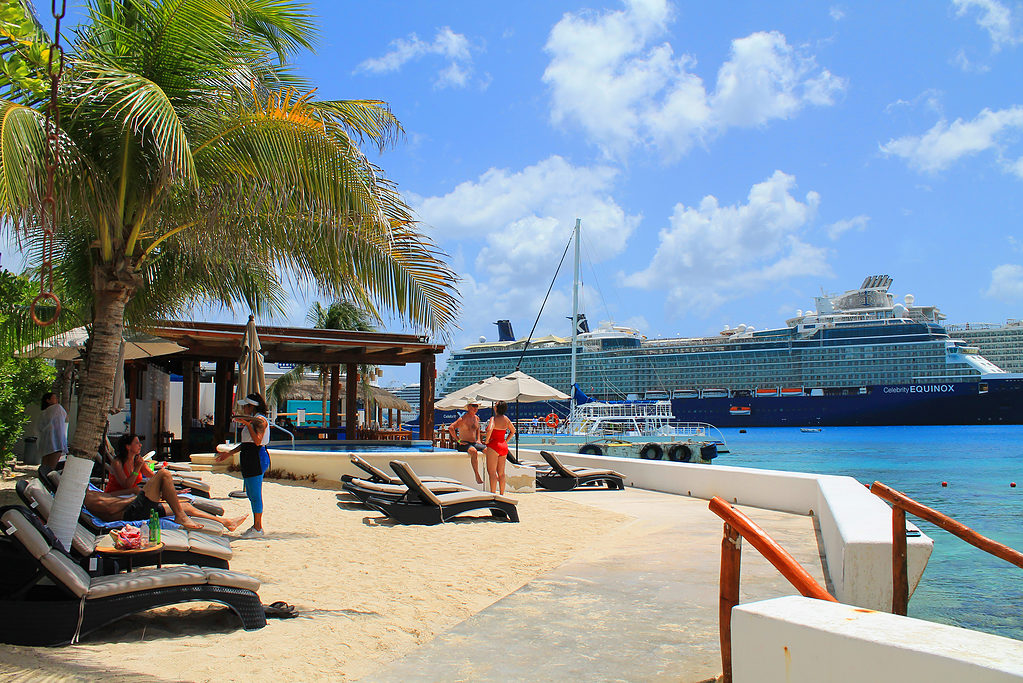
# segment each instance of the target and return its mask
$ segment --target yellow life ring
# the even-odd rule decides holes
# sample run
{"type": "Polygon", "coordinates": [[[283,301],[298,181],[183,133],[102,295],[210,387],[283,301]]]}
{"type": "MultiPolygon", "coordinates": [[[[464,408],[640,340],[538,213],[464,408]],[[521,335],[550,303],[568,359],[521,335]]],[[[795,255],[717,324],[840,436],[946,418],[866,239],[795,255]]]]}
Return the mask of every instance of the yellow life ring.
{"type": "Polygon", "coordinates": [[[552,412],[546,416],[545,421],[548,426],[552,428],[557,428],[559,424],[560,420],[556,414],[552,412]]]}

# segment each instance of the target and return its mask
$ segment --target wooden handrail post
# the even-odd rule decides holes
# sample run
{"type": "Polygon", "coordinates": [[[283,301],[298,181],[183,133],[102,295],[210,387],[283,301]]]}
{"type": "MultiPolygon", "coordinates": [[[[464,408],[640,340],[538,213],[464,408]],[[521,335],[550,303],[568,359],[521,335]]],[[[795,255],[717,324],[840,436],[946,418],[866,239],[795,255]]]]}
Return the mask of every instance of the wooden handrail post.
{"type": "Polygon", "coordinates": [[[1017,566],[1023,568],[1023,553],[986,537],[942,513],[919,503],[906,495],[879,482],[875,481],[870,487],[870,491],[895,507],[900,508],[917,517],[934,524],[965,541],[985,551],[1017,566]]]}
{"type": "Polygon", "coordinates": [[[731,648],[731,637],[730,622],[732,610],[739,602],[741,563],[741,535],[725,521],[721,549],[721,557],[719,587],[719,636],[723,671],[722,682],[732,683],[731,648]]]}
{"type": "Polygon", "coordinates": [[[905,511],[897,506],[892,509],[892,524],[893,542],[892,546],[893,586],[892,614],[906,616],[908,607],[909,589],[907,558],[906,521],[905,511]]]}

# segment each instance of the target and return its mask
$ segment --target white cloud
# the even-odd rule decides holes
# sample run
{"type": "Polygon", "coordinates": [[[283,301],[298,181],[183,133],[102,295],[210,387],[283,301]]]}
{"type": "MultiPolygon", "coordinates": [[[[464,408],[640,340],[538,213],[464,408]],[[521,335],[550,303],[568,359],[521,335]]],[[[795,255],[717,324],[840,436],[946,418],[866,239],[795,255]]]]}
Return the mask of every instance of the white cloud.
{"type": "Polygon", "coordinates": [[[985,73],[990,70],[990,66],[972,61],[967,56],[964,49],[960,47],[951,59],[951,63],[965,73],[985,73]]]}
{"type": "MultiPolygon", "coordinates": [[[[995,111],[984,109],[971,121],[956,120],[950,125],[943,119],[922,136],[908,136],[892,140],[880,147],[882,152],[903,158],[912,167],[925,172],[937,172],[947,168],[963,157],[975,154],[994,148],[1001,154],[1000,148],[1008,134],[1023,127],[1023,106],[1014,106],[1006,109],[995,111]]],[[[1006,169],[1013,173],[1019,162],[1012,162],[1006,169]]]]}
{"type": "MultiPolygon", "coordinates": [[[[446,195],[427,198],[412,196],[410,202],[423,222],[435,228],[438,239],[483,242],[474,261],[474,272],[460,285],[468,313],[481,306],[490,311],[500,311],[502,316],[535,316],[569,238],[576,217],[582,217],[585,249],[594,264],[606,261],[621,253],[641,218],[627,215],[610,194],[617,172],[606,166],[577,167],[556,155],[521,170],[490,169],[474,181],[462,182],[446,195]]],[[[556,289],[548,306],[551,316],[547,330],[555,329],[561,318],[571,309],[570,294],[556,289]]],[[[571,277],[571,253],[562,268],[562,274],[571,277]]],[[[478,334],[478,326],[472,325],[470,332],[478,334]]]]}
{"type": "Polygon", "coordinates": [[[991,283],[985,294],[990,297],[1012,302],[1023,300],[1023,266],[1016,264],[1003,264],[994,268],[991,275],[991,283]]]}
{"type": "Polygon", "coordinates": [[[424,42],[414,32],[405,38],[395,40],[391,44],[392,49],[381,57],[368,59],[356,66],[355,73],[381,74],[396,71],[409,62],[428,56],[438,56],[446,60],[447,64],[438,73],[434,85],[439,88],[450,87],[465,87],[468,83],[473,70],[472,47],[468,39],[464,35],[453,32],[449,27],[441,27],[437,32],[432,42],[424,42]]]}
{"type": "Polygon", "coordinates": [[[867,215],[860,215],[853,218],[840,220],[826,227],[828,235],[832,240],[836,240],[843,234],[851,230],[855,230],[861,232],[865,229],[870,219],[867,215]]]}
{"type": "Polygon", "coordinates": [[[615,11],[567,13],[551,30],[545,49],[552,57],[543,77],[550,89],[552,101],[551,119],[556,124],[577,124],[609,156],[623,156],[632,146],[653,146],[670,158],[683,154],[696,142],[717,136],[732,126],[758,126],[774,119],[790,118],[808,105],[829,106],[846,83],[817,65],[814,57],[790,46],[780,32],[759,32],[732,41],[729,59],[719,68],[715,90],[709,93],[702,79],[691,72],[696,60],[687,54],[676,58],[670,42],[655,43],[665,35],[674,13],[666,0],[625,0],[625,9],[615,11]]]}
{"type": "Polygon", "coordinates": [[[988,33],[992,41],[992,48],[997,51],[1006,45],[1013,45],[1020,42],[1020,36],[1014,27],[1015,22],[1011,10],[1006,6],[997,0],[952,0],[958,17],[964,16],[972,10],[976,10],[978,14],[976,21],[978,25],[988,33]]]}
{"type": "Polygon", "coordinates": [[[829,14],[831,18],[835,21],[840,21],[844,19],[846,15],[843,9],[839,6],[832,6],[829,10],[829,14]]]}
{"type": "Polygon", "coordinates": [[[826,249],[806,243],[801,236],[816,214],[820,199],[816,192],[808,192],[802,202],[793,195],[795,177],[776,170],[770,178],[751,187],[746,204],[721,207],[715,197],[707,195],[696,208],[677,203],[668,226],[660,232],[660,242],[649,267],[625,277],[625,284],[642,289],[666,291],[668,304],[679,314],[688,311],[706,313],[725,302],[797,276],[830,274],[826,249]]]}

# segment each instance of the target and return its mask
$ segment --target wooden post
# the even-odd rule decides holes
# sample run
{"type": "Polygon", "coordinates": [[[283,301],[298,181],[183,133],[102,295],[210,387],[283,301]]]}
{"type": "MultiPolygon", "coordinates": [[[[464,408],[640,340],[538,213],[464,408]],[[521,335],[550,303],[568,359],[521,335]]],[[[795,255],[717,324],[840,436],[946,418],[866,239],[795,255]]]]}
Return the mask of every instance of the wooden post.
{"type": "Polygon", "coordinates": [[[906,522],[906,512],[898,506],[892,508],[892,531],[893,535],[892,552],[893,574],[893,591],[892,614],[905,616],[907,614],[909,594],[909,586],[907,560],[906,522]]]}
{"type": "Polygon", "coordinates": [[[387,408],[387,421],[388,429],[391,430],[393,429],[393,408],[387,408]]]}
{"type": "Polygon", "coordinates": [[[339,426],[340,394],[340,365],[332,365],[330,368],[330,406],[329,411],[330,413],[329,426],[335,429],[339,426]]]}
{"type": "Polygon", "coordinates": [[[129,399],[130,419],[129,432],[137,435],[136,428],[137,406],[136,407],[138,379],[138,368],[133,362],[129,367],[128,379],[129,385],[129,399]]]}
{"type": "Polygon", "coordinates": [[[430,439],[434,428],[434,393],[435,371],[435,358],[431,356],[428,360],[424,360],[420,365],[420,439],[430,439]]]}
{"type": "Polygon", "coordinates": [[[190,436],[193,418],[195,417],[195,409],[192,399],[196,382],[194,369],[195,361],[187,360],[182,362],[182,395],[181,418],[181,457],[187,457],[190,453],[190,436]]]}
{"type": "Polygon", "coordinates": [[[215,385],[214,445],[215,446],[225,442],[229,433],[231,410],[233,399],[233,385],[232,374],[234,365],[234,361],[218,360],[216,364],[215,385]]]}
{"type": "Polygon", "coordinates": [[[345,418],[346,440],[356,440],[358,437],[356,411],[357,413],[358,366],[354,363],[346,363],[345,390],[345,418]]]}
{"type": "Polygon", "coordinates": [[[723,671],[722,683],[731,683],[732,679],[731,639],[730,622],[732,610],[739,602],[741,562],[741,538],[739,533],[726,522],[723,528],[724,533],[721,543],[721,556],[719,586],[719,627],[720,647],[723,671]]]}

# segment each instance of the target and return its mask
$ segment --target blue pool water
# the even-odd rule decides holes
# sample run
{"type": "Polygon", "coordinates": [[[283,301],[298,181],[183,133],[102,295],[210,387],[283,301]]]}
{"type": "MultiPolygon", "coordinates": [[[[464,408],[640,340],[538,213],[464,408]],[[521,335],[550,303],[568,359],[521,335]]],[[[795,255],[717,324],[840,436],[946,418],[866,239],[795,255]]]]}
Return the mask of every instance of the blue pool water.
{"type": "MultiPolygon", "coordinates": [[[[357,442],[335,441],[323,441],[319,442],[296,443],[294,449],[299,451],[332,452],[344,453],[351,452],[437,452],[450,449],[443,449],[435,448],[427,443],[407,442],[400,442],[394,445],[388,444],[369,444],[357,442]]],[[[269,449],[286,450],[291,450],[291,444],[287,442],[270,443],[269,449]]]]}
{"type": "MultiPolygon", "coordinates": [[[[716,464],[846,475],[868,484],[877,480],[899,490],[926,505],[939,510],[991,538],[1023,552],[1023,426],[824,427],[820,433],[803,433],[797,428],[751,428],[743,435],[736,429],[722,429],[731,452],[720,456],[716,464]]],[[[920,585],[909,604],[910,616],[970,628],[1023,640],[1023,569],[999,560],[928,523],[909,516],[935,542],[934,550],[920,585]]]]}

